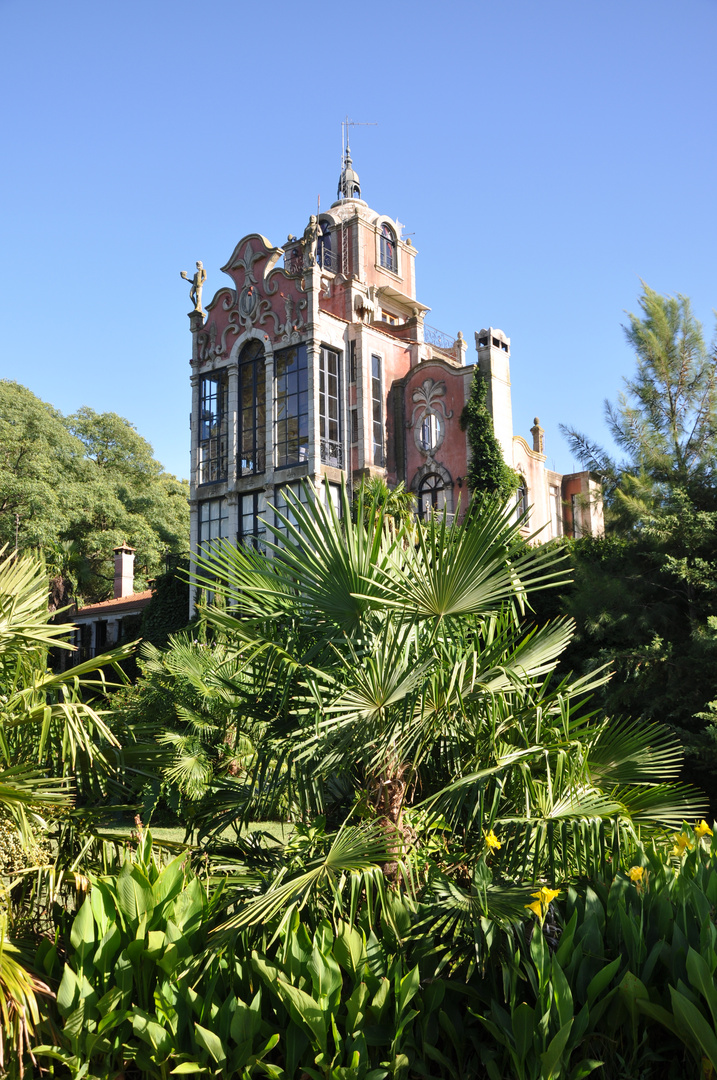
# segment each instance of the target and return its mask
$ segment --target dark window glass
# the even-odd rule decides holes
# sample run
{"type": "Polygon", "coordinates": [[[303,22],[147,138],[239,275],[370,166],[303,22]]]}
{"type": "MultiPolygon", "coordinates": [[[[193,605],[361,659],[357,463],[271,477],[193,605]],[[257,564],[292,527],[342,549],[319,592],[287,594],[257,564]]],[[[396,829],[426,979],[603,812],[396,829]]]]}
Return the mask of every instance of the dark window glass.
{"type": "Polygon", "coordinates": [[[292,348],[279,351],[275,355],[276,420],[275,425],[276,465],[280,467],[298,464],[308,460],[308,375],[306,346],[302,344],[292,348]]]}
{"type": "Polygon", "coordinates": [[[239,474],[243,476],[264,472],[266,467],[265,453],[266,433],[266,393],[264,355],[263,347],[259,341],[255,340],[248,343],[240,353],[238,373],[239,415],[239,474]]]}
{"type": "Polygon", "coordinates": [[[357,409],[353,408],[350,413],[351,421],[351,441],[353,445],[359,442],[358,419],[357,409]]]}
{"type": "Polygon", "coordinates": [[[355,340],[350,342],[350,365],[349,380],[351,383],[355,383],[357,378],[356,353],[356,343],[355,340]]]}
{"type": "Polygon", "coordinates": [[[265,538],[266,529],[265,524],[260,515],[260,492],[254,492],[241,496],[240,502],[239,527],[239,543],[252,546],[258,549],[263,549],[263,542],[265,538]]]}
{"type": "Polygon", "coordinates": [[[203,377],[200,382],[199,448],[198,467],[198,483],[203,484],[226,480],[228,463],[227,414],[227,381],[225,371],[214,375],[203,377]]]}
{"type": "Polygon", "coordinates": [[[320,234],[317,239],[317,262],[320,267],[332,271],[337,270],[335,256],[332,250],[332,241],[330,227],[327,222],[320,222],[320,234]]]}
{"type": "Polygon", "coordinates": [[[227,537],[228,514],[226,501],[222,499],[212,499],[199,502],[199,545],[207,544],[214,540],[227,537]]]}
{"type": "Polygon", "coordinates": [[[381,357],[372,354],[372,421],[373,443],[373,465],[384,466],[383,404],[381,362],[381,357]]]}
{"type": "Polygon", "coordinates": [[[340,355],[331,350],[322,346],[319,358],[319,418],[321,449],[321,462],[339,468],[343,468],[343,445],[340,428],[340,355]]]}
{"type": "Polygon", "coordinates": [[[435,474],[430,474],[422,480],[419,490],[418,505],[419,518],[424,521],[434,512],[443,510],[445,506],[445,488],[442,476],[435,474]]]}
{"type": "MultiPolygon", "coordinates": [[[[306,505],[308,501],[308,496],[303,484],[299,481],[295,481],[276,488],[274,498],[275,509],[288,519],[291,524],[297,527],[298,523],[292,508],[295,500],[288,501],[285,493],[290,489],[293,495],[297,497],[302,504],[306,505]]],[[[287,531],[287,526],[275,515],[274,520],[276,528],[284,535],[287,531]]],[[[281,536],[276,538],[277,542],[281,547],[281,536]]]]}
{"type": "Polygon", "coordinates": [[[381,228],[380,247],[380,265],[392,271],[397,272],[396,247],[396,238],[394,232],[388,225],[384,223],[381,228]]]}
{"type": "Polygon", "coordinates": [[[529,505],[528,502],[528,491],[525,479],[521,475],[519,485],[516,491],[516,508],[518,516],[522,516],[523,514],[528,512],[529,505]]]}

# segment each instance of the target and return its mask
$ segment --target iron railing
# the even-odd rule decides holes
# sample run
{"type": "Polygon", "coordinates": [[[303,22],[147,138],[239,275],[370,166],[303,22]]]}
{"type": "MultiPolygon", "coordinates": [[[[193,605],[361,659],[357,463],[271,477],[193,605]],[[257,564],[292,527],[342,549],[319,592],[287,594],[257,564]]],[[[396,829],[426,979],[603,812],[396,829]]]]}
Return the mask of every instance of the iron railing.
{"type": "Polygon", "coordinates": [[[340,469],[344,467],[344,460],[343,447],[341,443],[326,439],[321,439],[320,444],[321,463],[340,469]]]}
{"type": "Polygon", "coordinates": [[[424,341],[428,344],[430,344],[447,351],[452,351],[455,344],[455,338],[435,328],[424,323],[424,341]]]}
{"type": "MultiPolygon", "coordinates": [[[[298,275],[304,272],[304,253],[302,248],[295,248],[286,252],[284,258],[284,270],[291,275],[298,275]]],[[[339,268],[339,256],[337,252],[319,246],[316,255],[316,263],[320,268],[332,272],[337,272],[339,268]]]]}
{"type": "Polygon", "coordinates": [[[301,248],[295,248],[285,253],[284,270],[291,275],[297,275],[303,272],[303,252],[301,248]]]}

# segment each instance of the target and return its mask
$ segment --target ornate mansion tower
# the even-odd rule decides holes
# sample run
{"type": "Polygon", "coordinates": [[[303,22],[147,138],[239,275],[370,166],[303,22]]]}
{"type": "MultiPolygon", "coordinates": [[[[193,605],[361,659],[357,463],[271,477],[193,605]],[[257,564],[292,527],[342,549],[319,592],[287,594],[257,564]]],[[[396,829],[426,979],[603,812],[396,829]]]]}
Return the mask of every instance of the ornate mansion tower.
{"type": "MultiPolygon", "coordinates": [[[[318,486],[327,480],[326,497],[336,498],[343,474],[349,487],[365,476],[380,475],[392,486],[402,480],[416,494],[419,516],[444,507],[454,513],[461,493],[464,510],[469,496],[464,482],[470,454],[459,421],[476,367],[466,364],[468,346],[460,333],[450,338],[424,323],[429,308],[416,299],[415,269],[416,249],[402,236],[400,223],[371,209],[365,201],[347,148],[335,203],[326,213],[311,217],[300,239],[292,235],[278,248],[257,232],[241,238],[223,269],[231,280],[202,311],[201,290],[206,275],[200,263],[192,287],[192,310],[191,549],[220,536],[239,543],[261,543],[272,505],[285,512],[288,486],[303,498],[301,480],[308,477],[318,486]]],[[[531,431],[532,445],[513,433],[510,386],[510,340],[499,330],[488,328],[476,333],[477,366],[489,383],[488,401],[506,460],[521,472],[520,505],[531,506],[530,532],[543,528],[542,537],[601,531],[601,511],[596,480],[585,472],[564,477],[546,470],[543,437],[537,418],[531,431]]]]}

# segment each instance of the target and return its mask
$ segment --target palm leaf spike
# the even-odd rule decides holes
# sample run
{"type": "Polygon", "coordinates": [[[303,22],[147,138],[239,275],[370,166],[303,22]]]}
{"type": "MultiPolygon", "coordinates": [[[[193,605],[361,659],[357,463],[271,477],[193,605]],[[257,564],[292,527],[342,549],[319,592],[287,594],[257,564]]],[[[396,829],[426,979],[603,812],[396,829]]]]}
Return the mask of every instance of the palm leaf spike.
{"type": "Polygon", "coordinates": [[[389,842],[384,828],[376,826],[350,826],[343,824],[325,857],[315,862],[308,871],[289,880],[274,885],[260,897],[246,905],[239,913],[228,920],[217,929],[216,935],[222,937],[246,927],[263,923],[271,919],[290,904],[297,903],[300,909],[307,900],[310,893],[318,887],[324,879],[333,879],[345,872],[360,872],[371,867],[383,864],[389,856],[388,847],[389,842]]]}

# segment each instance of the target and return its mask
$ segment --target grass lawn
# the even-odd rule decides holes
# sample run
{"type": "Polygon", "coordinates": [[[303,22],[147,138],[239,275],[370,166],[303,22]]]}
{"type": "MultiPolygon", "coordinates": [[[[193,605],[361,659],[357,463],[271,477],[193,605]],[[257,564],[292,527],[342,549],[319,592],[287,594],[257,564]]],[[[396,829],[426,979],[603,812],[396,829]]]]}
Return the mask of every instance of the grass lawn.
{"type": "MultiPolygon", "coordinates": [[[[256,831],[263,831],[274,837],[277,843],[284,843],[289,839],[293,827],[287,823],[271,822],[251,822],[247,829],[243,831],[243,835],[256,831]]],[[[150,825],[150,829],[154,840],[160,843],[164,842],[174,845],[181,845],[185,843],[185,829],[181,827],[164,827],[150,825]]],[[[113,837],[124,836],[129,837],[137,828],[133,825],[108,825],[100,828],[100,833],[113,837]]],[[[229,828],[219,835],[224,839],[229,840],[233,839],[235,834],[233,829],[229,828]]],[[[194,835],[189,842],[196,842],[194,835]]]]}

